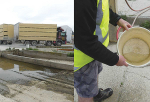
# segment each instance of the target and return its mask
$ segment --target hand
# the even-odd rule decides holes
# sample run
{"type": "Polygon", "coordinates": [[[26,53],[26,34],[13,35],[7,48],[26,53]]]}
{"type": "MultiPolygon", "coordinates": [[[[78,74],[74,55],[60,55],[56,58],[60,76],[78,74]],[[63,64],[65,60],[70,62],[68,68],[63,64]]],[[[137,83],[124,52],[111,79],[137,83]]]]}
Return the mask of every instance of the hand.
{"type": "Polygon", "coordinates": [[[127,67],[128,65],[125,61],[127,60],[121,55],[119,55],[119,60],[117,64],[115,65],[119,66],[123,66],[123,65],[127,67]]]}
{"type": "Polygon", "coordinates": [[[117,23],[117,25],[123,28],[123,31],[127,30],[132,27],[128,22],[122,19],[120,19],[117,23]]]}

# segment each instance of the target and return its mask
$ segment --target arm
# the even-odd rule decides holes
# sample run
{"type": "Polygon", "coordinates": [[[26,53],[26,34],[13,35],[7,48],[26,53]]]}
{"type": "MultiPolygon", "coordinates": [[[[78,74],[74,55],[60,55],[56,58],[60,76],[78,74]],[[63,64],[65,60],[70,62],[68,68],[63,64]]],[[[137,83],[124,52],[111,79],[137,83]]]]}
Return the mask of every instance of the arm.
{"type": "MultiPolygon", "coordinates": [[[[128,28],[131,28],[131,25],[120,17],[120,16],[112,11],[112,9],[108,9],[110,10],[110,21],[109,21],[112,25],[117,26],[117,25],[122,27],[124,30],[128,30],[128,28]]],[[[125,63],[126,59],[121,55],[119,55],[119,60],[117,64],[115,65],[119,66],[123,66],[122,65],[128,66],[126,62],[125,63]]]]}
{"type": "Polygon", "coordinates": [[[112,25],[117,26],[117,25],[121,27],[125,30],[129,30],[127,29],[132,27],[131,26],[128,22],[124,20],[117,14],[112,11],[112,9],[108,9],[110,10],[110,21],[109,21],[112,25]]]}
{"type": "Polygon", "coordinates": [[[75,0],[75,13],[74,17],[75,33],[75,44],[76,48],[77,48],[83,52],[96,60],[100,61],[101,62],[111,66],[116,64],[117,63],[119,59],[118,55],[112,52],[105,47],[102,43],[98,41],[98,37],[95,35],[93,35],[94,32],[96,27],[96,23],[97,5],[97,0],[75,0]]]}
{"type": "Polygon", "coordinates": [[[112,11],[112,9],[109,9],[110,13],[109,11],[110,17],[110,21],[108,22],[115,26],[117,26],[117,22],[122,18],[120,16],[112,11]]]}

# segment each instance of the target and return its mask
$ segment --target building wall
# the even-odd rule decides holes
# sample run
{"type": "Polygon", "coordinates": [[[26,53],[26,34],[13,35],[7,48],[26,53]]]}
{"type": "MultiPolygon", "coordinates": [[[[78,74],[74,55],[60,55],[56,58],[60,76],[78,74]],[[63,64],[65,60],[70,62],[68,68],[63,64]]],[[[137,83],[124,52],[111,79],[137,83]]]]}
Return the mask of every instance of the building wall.
{"type": "MultiPolygon", "coordinates": [[[[109,27],[109,36],[110,34],[109,38],[110,36],[110,41],[113,42],[117,42],[116,35],[117,29],[118,28],[110,24],[109,27]]],[[[113,11],[113,12],[117,13],[118,12],[117,9],[118,6],[117,3],[118,0],[110,0],[110,7],[113,11]]]]}
{"type": "MultiPolygon", "coordinates": [[[[119,0],[117,1],[118,7],[118,13],[121,15],[134,16],[138,14],[136,12],[131,10],[127,5],[125,1],[126,0],[119,0]]],[[[129,0],[131,1],[127,0],[133,9],[137,10],[142,9],[146,7],[150,6],[150,0],[129,0]]],[[[149,11],[141,15],[140,17],[150,17],[150,9],[149,11]]]]}

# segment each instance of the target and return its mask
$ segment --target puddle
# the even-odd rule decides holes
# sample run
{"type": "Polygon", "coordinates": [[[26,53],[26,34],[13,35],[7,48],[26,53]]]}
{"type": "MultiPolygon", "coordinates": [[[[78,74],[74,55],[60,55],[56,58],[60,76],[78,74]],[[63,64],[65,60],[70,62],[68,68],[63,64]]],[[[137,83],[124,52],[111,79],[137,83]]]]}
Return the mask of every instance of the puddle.
{"type": "Polygon", "coordinates": [[[41,66],[25,63],[11,60],[3,58],[0,58],[0,79],[3,80],[14,83],[26,84],[32,79],[44,79],[49,77],[47,76],[53,76],[58,75],[56,74],[60,72],[63,70],[53,69],[52,69],[41,66]]]}

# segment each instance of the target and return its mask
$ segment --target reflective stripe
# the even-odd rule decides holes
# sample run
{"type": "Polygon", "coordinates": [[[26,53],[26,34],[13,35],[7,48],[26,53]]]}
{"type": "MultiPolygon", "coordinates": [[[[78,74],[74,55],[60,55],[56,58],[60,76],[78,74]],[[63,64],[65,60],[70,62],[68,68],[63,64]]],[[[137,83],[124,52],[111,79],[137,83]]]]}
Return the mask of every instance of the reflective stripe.
{"type": "Polygon", "coordinates": [[[96,34],[98,37],[98,41],[100,41],[102,43],[107,39],[108,33],[107,34],[103,39],[101,28],[100,30],[100,25],[102,21],[103,16],[102,5],[102,0],[100,0],[99,4],[98,5],[97,13],[96,24],[96,34]]]}
{"type": "Polygon", "coordinates": [[[104,43],[104,41],[108,38],[106,37],[110,34],[106,33],[108,34],[103,38],[101,30],[99,26],[100,25],[96,25],[96,34],[98,37],[98,41],[102,42],[100,43],[104,43]]]}
{"type": "Polygon", "coordinates": [[[102,4],[102,0],[101,0],[98,5],[97,13],[96,24],[96,25],[100,25],[103,17],[102,4]]]}
{"type": "Polygon", "coordinates": [[[77,71],[79,67],[74,67],[74,71],[77,71]]]}
{"type": "Polygon", "coordinates": [[[75,47],[75,46],[74,44],[74,49],[79,50],[79,49],[75,47]]]}

